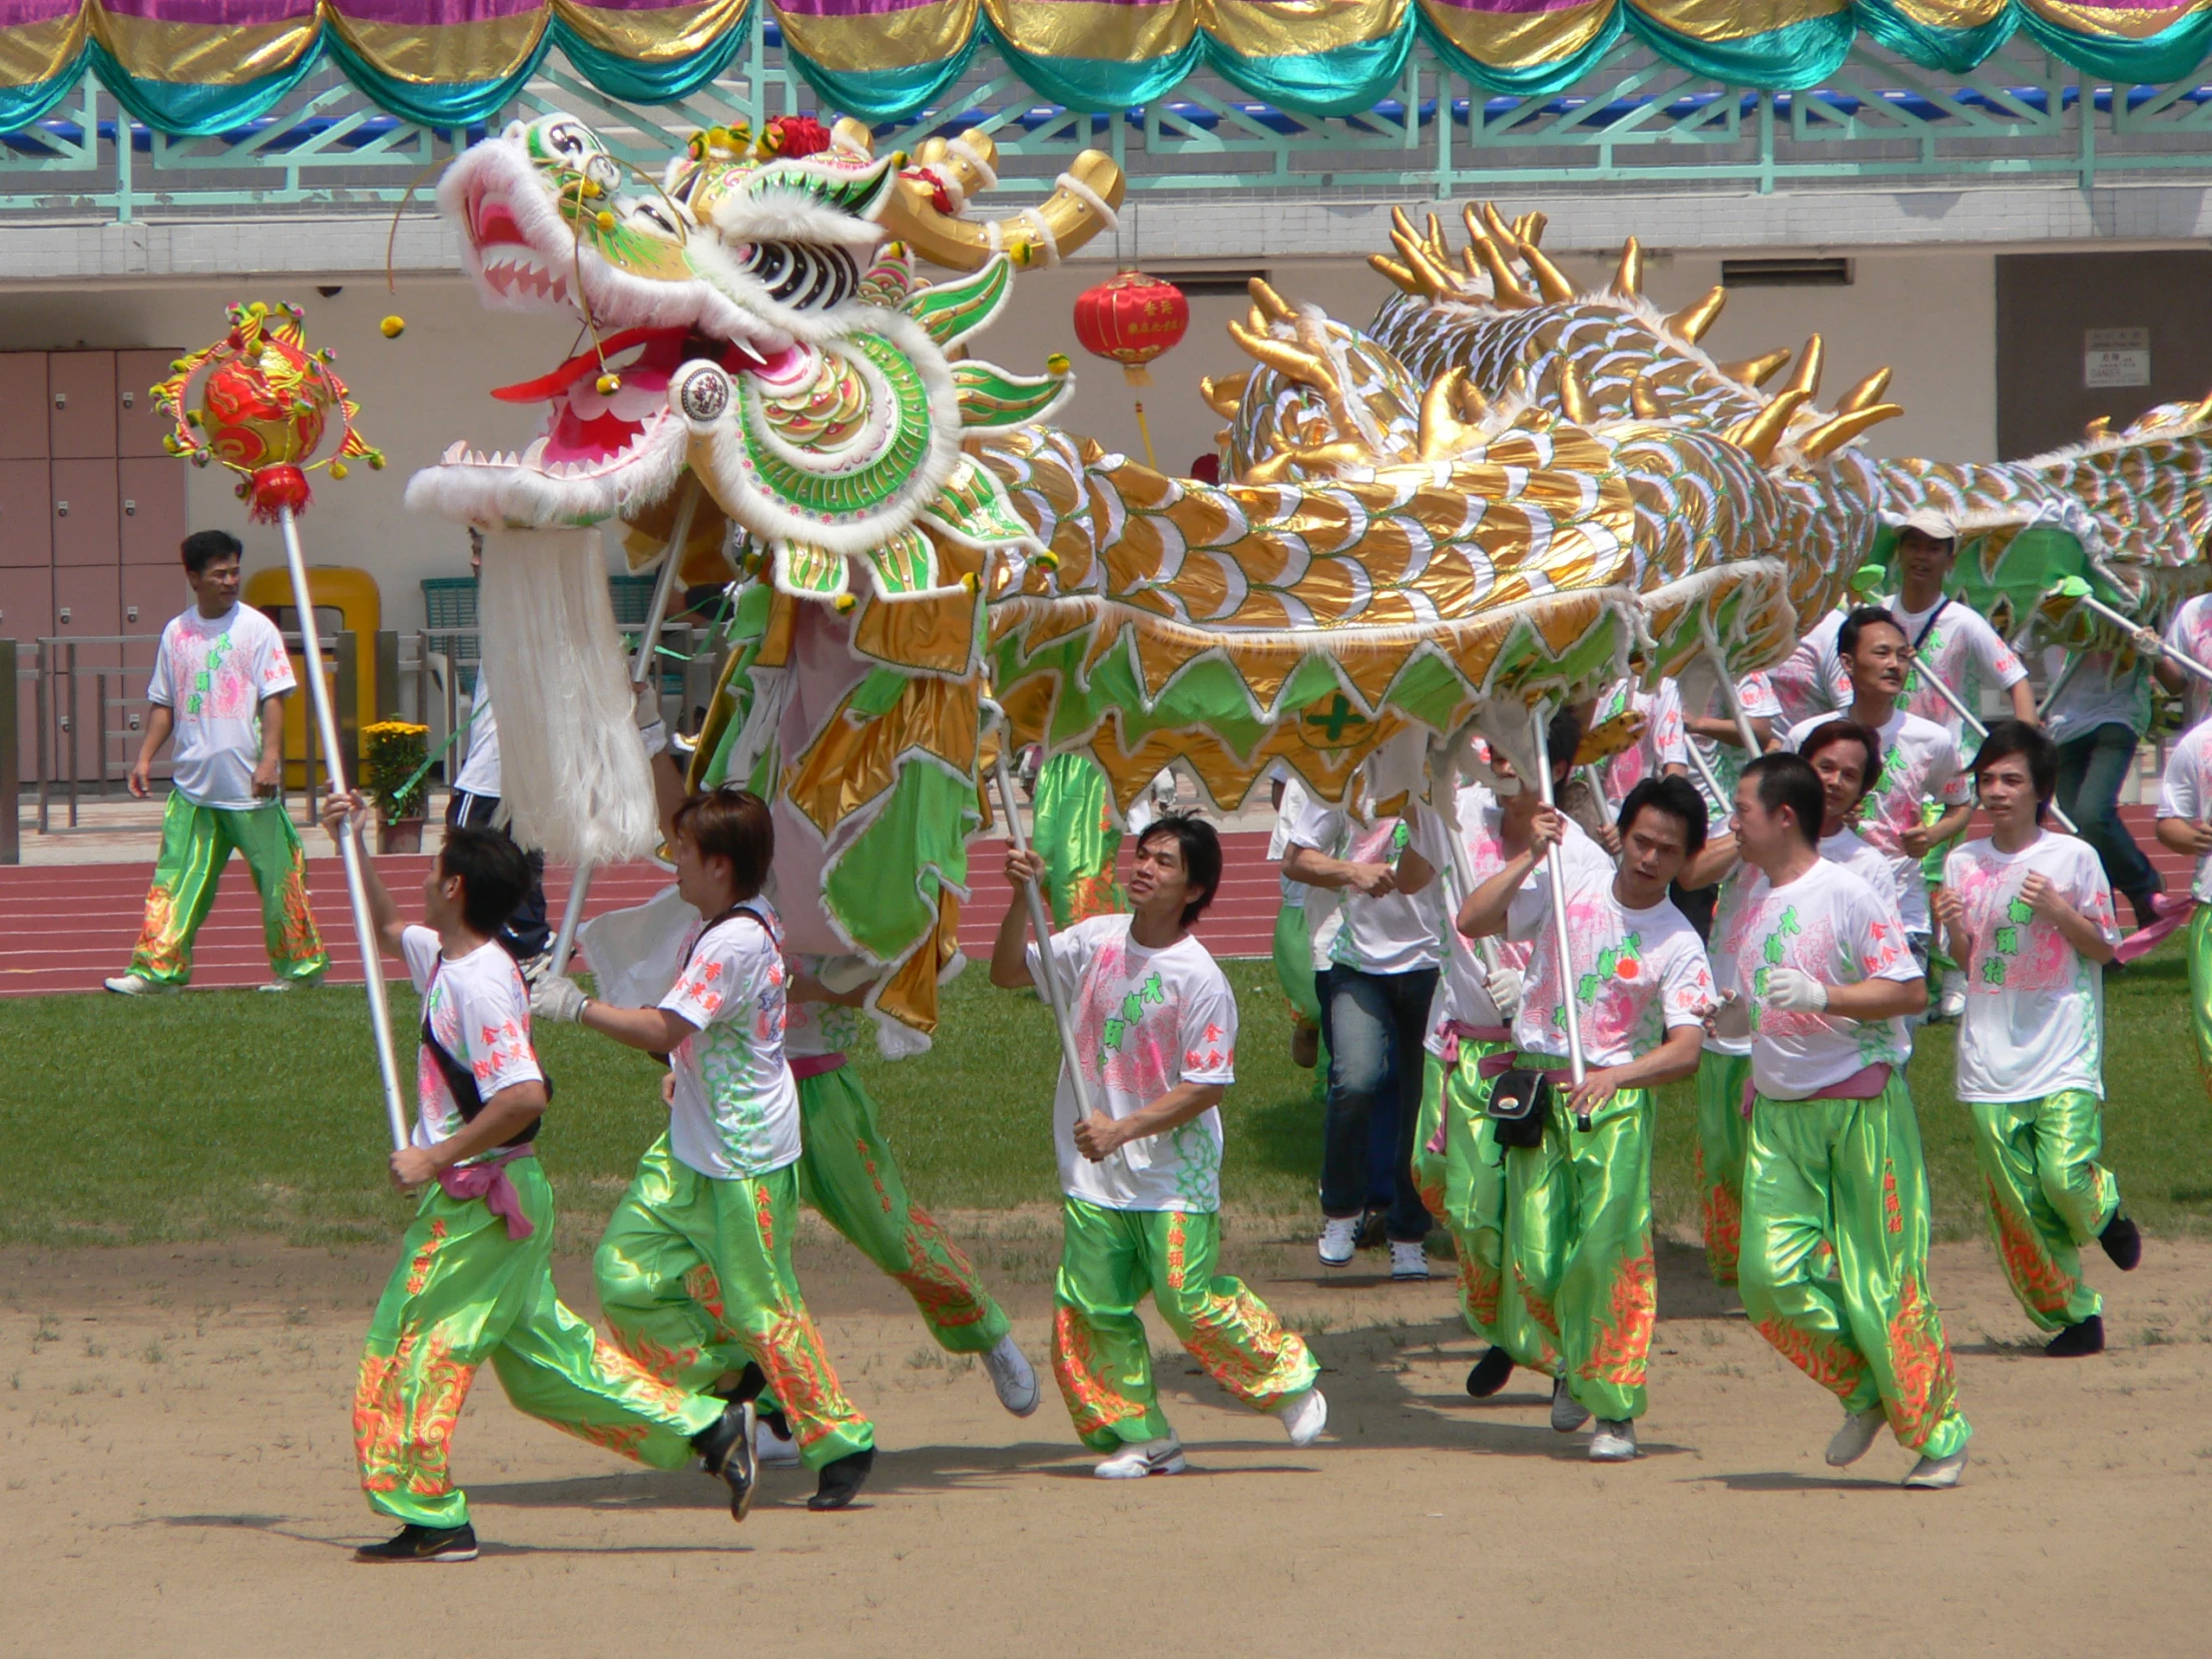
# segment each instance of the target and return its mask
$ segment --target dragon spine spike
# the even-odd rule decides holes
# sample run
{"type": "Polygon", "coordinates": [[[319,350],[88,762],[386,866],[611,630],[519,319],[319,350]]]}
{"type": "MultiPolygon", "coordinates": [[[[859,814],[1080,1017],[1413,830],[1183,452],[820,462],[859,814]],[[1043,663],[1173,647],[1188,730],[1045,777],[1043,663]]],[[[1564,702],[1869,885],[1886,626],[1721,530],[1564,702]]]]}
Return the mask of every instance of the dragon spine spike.
{"type": "Polygon", "coordinates": [[[1573,284],[1533,243],[1522,242],[1520,251],[1521,256],[1534,277],[1544,300],[1551,302],[1564,302],[1576,298],[1576,290],[1573,284]]]}
{"type": "Polygon", "coordinates": [[[1478,280],[1485,278],[1487,273],[1473,247],[1470,245],[1460,250],[1459,258],[1468,276],[1478,280]]]}
{"type": "Polygon", "coordinates": [[[1661,417],[1662,410],[1647,381],[1641,374],[1632,379],[1630,387],[1630,400],[1635,413],[1642,419],[1656,419],[1661,417]]]}
{"type": "Polygon", "coordinates": [[[2100,415],[2087,422],[2084,428],[2084,438],[2091,442],[2101,441],[2107,436],[2112,419],[2111,415],[2100,415]]]}
{"type": "Polygon", "coordinates": [[[1202,376],[1200,382],[1201,395],[1212,410],[1226,418],[1235,418],[1251,371],[1247,370],[1236,374],[1220,377],[1202,376]]]}
{"type": "Polygon", "coordinates": [[[1519,218],[1514,223],[1514,234],[1525,248],[1534,248],[1539,245],[1548,223],[1547,215],[1537,210],[1519,218]]]}
{"type": "Polygon", "coordinates": [[[1422,297],[1420,287],[1409,268],[1378,252],[1368,257],[1369,266],[1407,295],[1422,297]]]}
{"type": "Polygon", "coordinates": [[[1561,410],[1567,420],[1578,426],[1589,426],[1596,417],[1591,402],[1570,359],[1562,354],[1557,359],[1557,378],[1561,410]]]}
{"type": "Polygon", "coordinates": [[[1229,325],[1230,334],[1247,354],[1303,384],[1312,383],[1313,365],[1311,354],[1288,341],[1279,340],[1267,332],[1249,330],[1233,320],[1229,325]]]}
{"type": "Polygon", "coordinates": [[[1519,253],[1519,241],[1499,215],[1494,202],[1485,201],[1478,205],[1484,226],[1493,242],[1508,256],[1519,253]]]}
{"type": "Polygon", "coordinates": [[[1871,406],[1881,399],[1891,380],[1892,371],[1887,365],[1868,376],[1847,391],[1837,404],[1838,412],[1848,414],[1871,406]]]}
{"type": "Polygon", "coordinates": [[[1461,420],[1459,413],[1463,393],[1469,389],[1465,367],[1457,364],[1423,388],[1418,415],[1417,455],[1422,462],[1448,459],[1462,451],[1481,436],[1479,430],[1461,420]]]}
{"type": "Polygon", "coordinates": [[[1492,242],[1471,205],[1463,213],[1473,249],[1480,257],[1490,278],[1495,302],[1502,308],[1518,309],[1531,308],[1538,302],[1513,273],[1497,246],[1492,242]]]}
{"type": "Polygon", "coordinates": [[[1757,389],[1789,362],[1793,354],[1789,348],[1782,348],[1757,357],[1718,364],[1720,372],[1748,388],[1757,389]]]}
{"type": "Polygon", "coordinates": [[[1798,442],[1797,447],[1807,461],[1817,461],[1839,449],[1873,426],[1904,413],[1902,405],[1884,402],[1871,404],[1853,411],[1840,414],[1817,427],[1798,442]]]}
{"type": "Polygon", "coordinates": [[[1610,292],[1625,299],[1639,297],[1642,291],[1643,254],[1638,240],[1632,236],[1625,241],[1618,269],[1611,284],[1610,292]]]}
{"type": "Polygon", "coordinates": [[[1783,389],[1801,391],[1809,399],[1818,395],[1825,357],[1824,343],[1821,335],[1816,333],[1810,336],[1794,373],[1783,389]]]}
{"type": "Polygon", "coordinates": [[[1762,467],[1768,464],[1798,409],[1807,401],[1809,393],[1794,386],[1783,389],[1762,409],[1730,429],[1724,436],[1753,456],[1762,467]]]}
{"type": "Polygon", "coordinates": [[[1424,246],[1430,255],[1439,265],[1449,261],[1450,251],[1439,216],[1432,212],[1425,215],[1424,246]]]}
{"type": "Polygon", "coordinates": [[[2212,391],[2208,391],[2206,396],[2190,408],[2182,423],[2193,426],[2202,424],[2208,420],[2212,420],[2212,391]]]}
{"type": "Polygon", "coordinates": [[[1700,340],[1720,314],[1725,304],[1727,295],[1724,285],[1715,284],[1701,299],[1665,318],[1665,327],[1677,337],[1693,344],[1700,340]]]}
{"type": "Polygon", "coordinates": [[[1457,294],[1460,285],[1448,271],[1431,259],[1424,245],[1417,237],[1393,230],[1391,238],[1424,294],[1431,298],[1457,294]]]}
{"type": "Polygon", "coordinates": [[[1255,276],[1248,279],[1248,293],[1257,308],[1275,318],[1288,321],[1296,316],[1295,308],[1263,277],[1255,276]]]}

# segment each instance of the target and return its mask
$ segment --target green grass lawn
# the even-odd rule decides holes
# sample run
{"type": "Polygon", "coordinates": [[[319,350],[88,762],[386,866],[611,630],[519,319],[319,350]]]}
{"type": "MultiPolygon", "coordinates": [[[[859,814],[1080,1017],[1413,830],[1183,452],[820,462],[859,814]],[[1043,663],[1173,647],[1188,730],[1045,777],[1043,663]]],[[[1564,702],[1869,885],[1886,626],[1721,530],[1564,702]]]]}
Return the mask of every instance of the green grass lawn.
{"type": "MultiPolygon", "coordinates": [[[[306,1245],[389,1241],[407,1213],[383,1181],[385,1135],[362,993],[336,988],[285,997],[211,991],[150,1000],[82,996],[0,1000],[0,1127],[9,1175],[0,1185],[0,1244],[144,1243],[263,1234],[306,1245]]],[[[939,1045],[928,1056],[896,1065],[859,1060],[913,1191],[934,1208],[991,1209],[1056,1200],[1047,1108],[1057,1059],[1048,1014],[1031,995],[992,991],[978,967],[947,988],[939,1045]]],[[[2212,1230],[2212,1109],[2196,1077],[2180,948],[2171,945],[2108,985],[2108,1159],[2131,1211],[2155,1232],[2212,1230]]],[[[1225,1201],[1248,1212],[1300,1219],[1314,1214],[1322,1119],[1312,1077],[1287,1061],[1288,1015],[1266,962],[1228,964],[1242,1007],[1241,1080],[1228,1096],[1225,1201]]],[[[564,1248],[588,1249],[639,1153],[666,1121],[651,1060],[570,1027],[542,1031],[543,1056],[560,1089],[542,1145],[565,1212],[564,1248]]],[[[1941,1026],[1924,1033],[1911,1075],[1931,1162],[1937,1228],[1948,1237],[1978,1233],[1984,1224],[1965,1115],[1951,1097],[1952,1033],[1941,1026]]],[[[1692,1094],[1683,1084],[1664,1099],[1654,1177],[1661,1225],[1694,1228],[1692,1094]]],[[[416,1003],[402,986],[394,998],[410,1105],[416,1003]]]]}

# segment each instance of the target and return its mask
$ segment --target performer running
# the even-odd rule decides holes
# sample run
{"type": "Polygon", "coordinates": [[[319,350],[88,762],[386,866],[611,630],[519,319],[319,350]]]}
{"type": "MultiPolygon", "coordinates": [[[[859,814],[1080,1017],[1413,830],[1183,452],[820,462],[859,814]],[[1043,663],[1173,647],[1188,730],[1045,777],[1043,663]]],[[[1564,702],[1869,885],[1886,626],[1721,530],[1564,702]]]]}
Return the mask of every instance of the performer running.
{"type": "Polygon", "coordinates": [[[1560,971],[1548,878],[1530,882],[1547,848],[1564,838],[1559,814],[1541,810],[1531,826],[1532,843],[1476,889],[1461,915],[1461,930],[1473,937],[1502,933],[1534,944],[1510,1065],[1544,1072],[1556,1091],[1539,1146],[1508,1151],[1504,1252],[1514,1283],[1549,1345],[1536,1354],[1513,1352],[1513,1361],[1555,1374],[1551,1426],[1569,1433],[1596,1414],[1590,1459],[1621,1462],[1636,1456],[1635,1420],[1646,1408],[1645,1371],[1656,1308],[1650,1188],[1654,1088],[1694,1073],[1713,986],[1705,952],[1693,928],[1667,898],[1668,885],[1705,840],[1704,804],[1685,779],[1646,779],[1632,790],[1617,822],[1625,850],[1617,873],[1569,869],[1565,887],[1571,960],[1560,971]],[[1587,1073],[1580,1089],[1572,1087],[1564,1006],[1568,994],[1575,997],[1587,1073]]]}
{"type": "MultiPolygon", "coordinates": [[[[557,1299],[551,1269],[555,1206],[534,1145],[551,1091],[534,1055],[526,986],[496,935],[530,884],[528,865],[513,841],[485,830],[451,829],[423,886],[423,925],[407,926],[364,849],[359,856],[381,953],[401,960],[424,1002],[412,1143],[389,1158],[393,1185],[424,1193],[366,1337],[352,1412],[361,1481],[372,1508],[403,1523],[391,1540],[355,1551],[366,1562],[463,1561],[478,1555],[466,1497],[450,1480],[448,1443],[475,1372],[488,1359],[515,1407],[576,1435],[661,1468],[681,1467],[695,1452],[730,1487],[733,1517],[743,1520],[754,1495],[750,1408],[671,1386],[642,1371],[557,1299]]],[[[333,838],[357,833],[366,806],[358,793],[330,802],[324,821],[333,838]]]]}
{"type": "MultiPolygon", "coordinates": [[[[2162,641],[2198,664],[2212,667],[2212,593],[2195,595],[2178,607],[2164,634],[2162,641]]],[[[2212,688],[2200,677],[2187,673],[2139,636],[2140,647],[2154,664],[2154,675],[2167,690],[2182,695],[2185,731],[2202,723],[2212,709],[2212,688]]]]}
{"type": "Polygon", "coordinates": [[[2194,907],[2188,924],[2187,941],[2191,1017],[2196,1040],[2200,1079],[2212,1093],[2212,721],[2194,727],[2172,746],[2161,787],[2154,832],[2167,848],[2197,860],[2191,890],[2194,907]]]}
{"type": "MultiPolygon", "coordinates": [[[[1732,1286],[1737,1282],[1741,1233],[1743,1174],[1749,1127],[1742,1106],[1750,1076],[1751,1043],[1748,1031],[1708,1031],[1698,1070],[1696,1174],[1709,1268],[1717,1284],[1732,1286]]],[[[1875,735],[1855,722],[1837,719],[1817,727],[1806,739],[1803,754],[1820,779],[1825,797],[1820,856],[1853,871],[1879,894],[1894,896],[1895,877],[1889,862],[1847,827],[1881,768],[1881,751],[1875,735]]],[[[1717,995],[1724,1002],[1741,994],[1735,959],[1750,918],[1767,889],[1764,874],[1744,861],[1733,830],[1710,842],[1693,866],[1696,881],[1710,881],[1723,874],[1712,942],[1712,969],[1717,995]]]]}
{"type": "MultiPolygon", "coordinates": [[[[1063,1192],[1063,1253],[1055,1284],[1054,1370],[1078,1433],[1090,1449],[1108,1454],[1093,1471],[1105,1479],[1182,1472],[1184,1449],[1160,1407],[1152,1376],[1150,1342],[1136,1311],[1148,1290],[1166,1323],[1209,1376],[1248,1404],[1279,1414],[1294,1446],[1309,1446],[1323,1431],[1328,1410],[1312,1354],[1239,1280],[1217,1275],[1219,1179],[1224,1141],[1218,1104],[1233,1075],[1238,1012],[1227,978],[1189,929],[1219,890],[1221,841],[1209,824],[1171,813],[1155,821],[1138,838],[1128,890],[1132,913],[1091,918],[1049,940],[1051,970],[1069,1003],[1090,1111],[1080,1115],[1076,1087],[1063,1062],[1054,1103],[1054,1131],[1063,1192]]],[[[1027,940],[1027,908],[1017,901],[1000,922],[991,959],[991,983],[1009,990],[1042,983],[1043,958],[1027,940]]],[[[1005,876],[1017,889],[1045,869],[1035,852],[1009,852],[1005,876]]]]}
{"type": "MultiPolygon", "coordinates": [[[[1908,638],[1892,613],[1877,606],[1851,611],[1838,631],[1839,650],[1852,678],[1854,701],[1847,716],[1876,734],[1885,756],[1883,769],[1869,791],[1862,831],[1864,839],[1891,860],[1900,907],[1913,949],[1925,972],[1932,932],[1926,878],[1919,862],[1931,848],[1954,836],[1969,820],[1968,783],[1957,745],[1947,730],[1899,707],[1910,659],[1908,638]],[[1932,801],[1943,810],[1931,822],[1923,807],[1932,801]]],[[[1826,717],[1800,723],[1790,731],[1785,747],[1797,751],[1826,717]]]]}
{"type": "Polygon", "coordinates": [[[2078,838],[2050,834],[2041,825],[2057,781],[2056,746],[2031,725],[2006,720],[1993,725],[1973,761],[1977,797],[1993,831],[1951,852],[1934,905],[1956,959],[1968,965],[1970,986],[1956,1048],[1956,1095],[1971,1111],[1997,1251],[2015,1295],[2039,1329],[2056,1333],[2044,1351],[2059,1358],[2102,1352],[2101,1297],[2083,1282],[2078,1247],[2093,1238],[2123,1272],[2140,1262],[2140,1231],[2120,1210],[2118,1182],[2101,1164],[2102,970],[2120,939],[2110,892],[2094,850],[2078,838]]]}
{"type": "Polygon", "coordinates": [[[280,797],[283,696],[296,686],[281,636],[266,615],[239,602],[242,544],[226,531],[208,530],[189,535],[180,551],[196,605],[165,625],[148,694],[151,706],[146,735],[127,782],[133,796],[148,799],[153,763],[175,733],[174,777],[164,816],[162,848],[146,901],[143,927],[128,971],[103,981],[109,991],[132,996],[172,991],[190,982],[194,939],[214,901],[221,874],[234,850],[243,853],[262,901],[265,941],[274,976],[262,989],[280,992],[318,983],[329,964],[308,905],[301,842],[280,797]]]}
{"type": "Polygon", "coordinates": [[[623,1348],[657,1375],[691,1388],[721,1387],[748,1404],[768,1387],[819,1484],[810,1509],[842,1509],[856,1495],[873,1464],[873,1427],[845,1396],[802,1297],[791,1257],[800,1196],[801,1114],[797,1088],[784,1051],[789,976],[781,954],[782,926],[761,893],[774,858],[774,829],[768,805],[749,791],[726,787],[687,799],[674,815],[670,845],[682,897],[708,919],[692,936],[674,986],[656,1007],[623,1008],[586,996],[570,978],[548,974],[533,992],[532,1006],[544,1017],[576,1021],[629,1047],[668,1057],[673,1071],[671,1129],[647,1153],[609,1223],[596,1264],[604,1311],[623,1348]],[[736,1347],[751,1361],[734,1384],[726,1376],[736,1347]]]}
{"type": "MultiPolygon", "coordinates": [[[[1499,939],[1488,946],[1496,965],[1455,925],[1448,940],[1444,972],[1431,1013],[1416,1164],[1424,1199],[1437,1219],[1453,1236],[1459,1263],[1459,1301],[1467,1330],[1490,1345],[1471,1368],[1465,1384],[1472,1397],[1489,1397],[1509,1381],[1516,1353],[1541,1356],[1543,1339],[1518,1290],[1504,1272],[1506,1174],[1487,1108],[1493,1078],[1483,1075],[1483,1061],[1510,1050],[1530,952],[1528,943],[1499,939]]],[[[1445,868],[1453,891],[1471,894],[1510,858],[1534,845],[1532,827],[1543,806],[1538,793],[1522,784],[1506,758],[1485,749],[1481,758],[1508,793],[1501,798],[1482,784],[1466,784],[1457,793],[1454,811],[1464,850],[1465,887],[1452,865],[1445,868]]],[[[1610,880],[1614,862],[1572,820],[1563,817],[1562,854],[1576,872],[1610,880]]],[[[1561,709],[1546,734],[1556,789],[1570,771],[1581,729],[1572,710],[1561,709]]]]}
{"type": "Polygon", "coordinates": [[[1846,1466],[1863,1456],[1886,1420],[1903,1446],[1921,1455],[1906,1484],[1947,1488],[1961,1476],[1970,1429],[1957,1408],[1954,1372],[1927,1275],[1929,1195],[1917,1119],[1903,1072],[1911,1048],[1903,1019],[1926,1005],[1926,979],[1906,943],[1906,928],[1893,900],[1817,852],[1814,825],[1825,816],[1821,779],[1800,755],[1776,754],[1753,762],[1738,785],[1736,821],[1744,857],[1768,883],[1741,934],[1736,969],[1745,995],[1715,1012],[1717,1029],[1750,1030],[1755,1093],[1745,1171],[1739,1285],[1748,1318],[1779,1352],[1841,1397],[1847,1417],[1825,1453],[1831,1466],[1846,1466]]]}

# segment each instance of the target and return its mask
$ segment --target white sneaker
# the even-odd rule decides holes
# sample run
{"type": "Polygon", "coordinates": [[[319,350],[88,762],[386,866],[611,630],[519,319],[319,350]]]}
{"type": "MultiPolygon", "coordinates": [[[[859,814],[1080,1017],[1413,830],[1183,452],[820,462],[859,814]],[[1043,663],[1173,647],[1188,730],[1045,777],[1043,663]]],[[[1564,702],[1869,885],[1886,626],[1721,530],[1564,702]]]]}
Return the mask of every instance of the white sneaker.
{"type": "Polygon", "coordinates": [[[1587,1454],[1592,1461],[1619,1462],[1634,1460],[1638,1452],[1635,1426],[1632,1419],[1599,1419],[1587,1454]]]}
{"type": "Polygon", "coordinates": [[[167,994],[174,992],[178,987],[172,984],[153,980],[134,972],[107,978],[103,981],[104,988],[110,992],[130,996],[167,994]]]}
{"type": "Polygon", "coordinates": [[[1393,1281],[1424,1281],[1430,1276],[1423,1244],[1418,1242],[1392,1241],[1390,1245],[1391,1271],[1390,1276],[1393,1281]]]}
{"type": "Polygon", "coordinates": [[[1905,1479],[1904,1486],[1919,1489],[1948,1489],[1958,1484],[1967,1460],[1967,1451],[1963,1447],[1944,1458],[1922,1457],[1905,1479]]]}
{"type": "Polygon", "coordinates": [[[1965,1011],[1966,991],[1962,978],[1946,975],[1939,997],[1935,1018],[1939,1021],[1959,1021],[1965,1011]]]}
{"type": "Polygon", "coordinates": [[[764,1465],[795,1466],[801,1462],[801,1454],[796,1442],[796,1438],[779,1433],[766,1417],[757,1418],[755,1433],[755,1449],[757,1462],[764,1465]]]}
{"type": "Polygon", "coordinates": [[[260,985],[256,989],[268,993],[286,993],[301,988],[312,989],[318,987],[321,981],[320,974],[300,979],[277,978],[260,985]]]}
{"type": "Polygon", "coordinates": [[[1318,1248],[1320,1259],[1325,1266],[1340,1267],[1350,1262],[1355,1254],[1359,1217],[1327,1218],[1319,1240],[1318,1248]]]}
{"type": "Polygon", "coordinates": [[[1563,1378],[1555,1378],[1550,1412],[1550,1423],[1555,1432],[1572,1433],[1588,1421],[1591,1413],[1572,1396],[1563,1378]]]}
{"type": "Polygon", "coordinates": [[[1310,1387],[1286,1401],[1280,1409],[1279,1415],[1294,1447],[1304,1448],[1314,1443],[1325,1429],[1328,1413],[1327,1400],[1318,1387],[1310,1387]]]}
{"type": "Polygon", "coordinates": [[[1025,1417],[1036,1411],[1039,1401],[1039,1385],[1034,1370],[1009,1333],[981,1357],[999,1401],[1006,1410],[1018,1417],[1025,1417]]]}
{"type": "Polygon", "coordinates": [[[1093,1472],[1100,1479],[1132,1479],[1154,1474],[1172,1474],[1185,1471],[1186,1461],[1179,1440],[1172,1435],[1163,1439],[1127,1445],[1121,1451],[1097,1464],[1093,1472]]]}
{"type": "Polygon", "coordinates": [[[1877,1405],[1861,1412],[1848,1413],[1842,1426],[1832,1439],[1825,1453],[1827,1464],[1836,1467],[1846,1467],[1856,1462],[1868,1451],[1888,1421],[1883,1406],[1877,1405]]]}

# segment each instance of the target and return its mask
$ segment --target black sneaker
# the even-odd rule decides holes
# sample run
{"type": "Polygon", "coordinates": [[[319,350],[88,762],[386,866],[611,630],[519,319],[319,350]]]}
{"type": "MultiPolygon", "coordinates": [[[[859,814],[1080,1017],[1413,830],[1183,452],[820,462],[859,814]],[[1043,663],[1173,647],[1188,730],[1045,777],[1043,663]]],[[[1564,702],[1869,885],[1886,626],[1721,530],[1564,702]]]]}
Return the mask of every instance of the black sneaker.
{"type": "Polygon", "coordinates": [[[2045,1347],[2043,1352],[2050,1357],[2064,1358],[2092,1356],[2103,1352],[2105,1344],[2101,1317],[2092,1315],[2084,1321],[2061,1330],[2045,1347]]]}
{"type": "Polygon", "coordinates": [[[1465,1386],[1469,1395],[1476,1398],[1485,1398],[1497,1393],[1509,1379],[1514,1369],[1514,1364],[1502,1348],[1492,1345],[1480,1358],[1468,1374],[1465,1386]]]}
{"type": "Polygon", "coordinates": [[[824,1511],[840,1509],[848,1505],[857,1494],[871,1470],[874,1459],[874,1449],[870,1447],[828,1462],[820,1469],[817,1493],[810,1497],[808,1505],[811,1510],[824,1511]]]}
{"type": "Polygon", "coordinates": [[[435,1528],[409,1523],[385,1543],[362,1546],[354,1551],[353,1560],[366,1563],[463,1562],[476,1559],[479,1553],[476,1537],[471,1526],[466,1524],[452,1528],[435,1528]]]}
{"type": "Polygon", "coordinates": [[[2114,1216],[2098,1236],[2100,1246],[2114,1265],[2124,1272],[2132,1271],[2140,1264],[2142,1245],[2139,1227],[2130,1219],[2115,1210],[2114,1216]]]}
{"type": "Polygon", "coordinates": [[[1355,1236],[1355,1247],[1359,1250],[1374,1250],[1382,1248],[1389,1242],[1387,1234],[1388,1211],[1381,1209],[1369,1208],[1361,1217],[1355,1236]]]}
{"type": "Polygon", "coordinates": [[[701,1454],[708,1473],[723,1480],[730,1488],[732,1519],[742,1522],[748,1514],[757,1489],[757,1467],[754,1440],[756,1413],[750,1400],[730,1403],[716,1422],[692,1437],[692,1444],[701,1454]]]}

